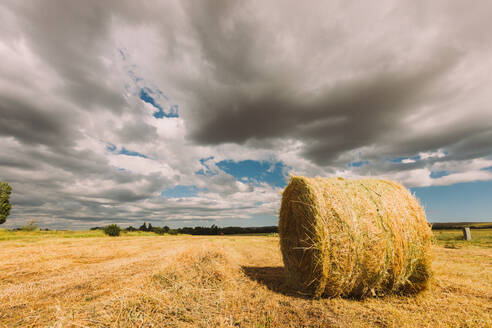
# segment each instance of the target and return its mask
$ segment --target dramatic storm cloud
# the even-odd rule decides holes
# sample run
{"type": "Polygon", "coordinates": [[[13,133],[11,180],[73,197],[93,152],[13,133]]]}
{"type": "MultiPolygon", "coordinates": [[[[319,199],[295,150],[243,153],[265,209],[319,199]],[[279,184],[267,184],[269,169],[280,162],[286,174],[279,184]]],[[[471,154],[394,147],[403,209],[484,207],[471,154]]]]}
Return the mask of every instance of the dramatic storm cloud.
{"type": "Polygon", "coordinates": [[[482,0],[471,4],[458,1],[383,1],[365,4],[349,1],[324,1],[305,3],[293,1],[175,1],[138,3],[133,1],[4,1],[0,6],[0,144],[0,180],[11,183],[13,210],[7,226],[16,226],[35,218],[42,226],[83,228],[112,222],[135,225],[145,221],[161,225],[208,224],[212,221],[249,225],[275,224],[281,191],[290,174],[355,177],[380,176],[397,180],[409,187],[453,186],[457,183],[492,182],[492,68],[491,3],[482,0]]]}

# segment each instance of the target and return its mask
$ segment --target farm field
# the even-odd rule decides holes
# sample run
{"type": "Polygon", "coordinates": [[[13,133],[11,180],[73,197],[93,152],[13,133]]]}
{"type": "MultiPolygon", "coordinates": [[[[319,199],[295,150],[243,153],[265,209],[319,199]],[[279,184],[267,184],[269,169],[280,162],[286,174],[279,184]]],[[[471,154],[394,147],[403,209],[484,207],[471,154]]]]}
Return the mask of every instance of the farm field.
{"type": "Polygon", "coordinates": [[[388,296],[363,300],[347,299],[311,299],[295,293],[284,284],[282,263],[278,236],[160,236],[147,233],[133,233],[114,238],[103,236],[100,231],[82,232],[9,232],[0,230],[0,327],[48,326],[53,327],[392,327],[492,327],[492,229],[472,230],[473,242],[467,243],[460,240],[461,230],[435,231],[433,271],[434,275],[430,289],[416,296],[388,296]]]}

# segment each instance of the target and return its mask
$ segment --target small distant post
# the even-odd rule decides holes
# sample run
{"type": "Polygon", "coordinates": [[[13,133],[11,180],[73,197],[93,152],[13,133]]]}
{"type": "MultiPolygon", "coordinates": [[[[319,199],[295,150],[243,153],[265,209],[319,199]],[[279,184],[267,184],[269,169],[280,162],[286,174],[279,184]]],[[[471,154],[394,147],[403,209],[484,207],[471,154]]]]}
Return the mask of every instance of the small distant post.
{"type": "Polygon", "coordinates": [[[469,227],[463,227],[463,239],[467,241],[470,241],[471,239],[471,232],[469,227]]]}

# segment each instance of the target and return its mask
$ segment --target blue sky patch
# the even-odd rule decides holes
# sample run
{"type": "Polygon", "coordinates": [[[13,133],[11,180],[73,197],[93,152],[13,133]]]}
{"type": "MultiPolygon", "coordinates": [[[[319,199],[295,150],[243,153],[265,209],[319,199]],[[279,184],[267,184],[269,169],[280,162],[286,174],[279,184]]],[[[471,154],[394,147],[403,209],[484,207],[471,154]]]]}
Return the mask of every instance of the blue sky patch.
{"type": "Polygon", "coordinates": [[[149,86],[149,83],[139,76],[136,72],[138,69],[137,65],[128,63],[131,58],[125,50],[119,47],[118,51],[121,57],[122,61],[126,63],[125,66],[127,73],[131,80],[133,80],[135,86],[135,90],[129,85],[125,85],[126,90],[130,91],[134,95],[144,102],[150,104],[155,110],[152,114],[156,119],[169,118],[175,118],[179,117],[179,106],[176,104],[169,104],[170,100],[158,87],[153,86],[149,86]]]}
{"type": "Polygon", "coordinates": [[[488,167],[486,167],[481,169],[481,170],[486,171],[492,171],[492,166],[488,167]]]}
{"type": "Polygon", "coordinates": [[[202,168],[202,169],[199,170],[193,173],[197,174],[195,175],[211,176],[213,174],[207,174],[207,171],[202,168]]]}
{"type": "Polygon", "coordinates": [[[416,161],[421,159],[420,155],[414,155],[416,156],[408,157],[409,156],[403,157],[397,157],[386,160],[393,163],[402,163],[404,160],[409,159],[415,161],[416,161]]]}
{"type": "Polygon", "coordinates": [[[114,152],[117,148],[115,145],[111,144],[110,144],[106,146],[106,149],[110,152],[114,152]]]}
{"type": "Polygon", "coordinates": [[[445,186],[417,187],[411,188],[425,209],[429,221],[434,222],[444,222],[474,220],[478,221],[483,220],[490,221],[492,210],[492,202],[489,201],[492,194],[492,181],[480,181],[478,182],[471,182],[461,183],[445,186]]]}
{"type": "Polygon", "coordinates": [[[446,171],[433,171],[430,173],[430,177],[433,179],[442,178],[440,177],[448,176],[450,173],[446,171]]]}
{"type": "Polygon", "coordinates": [[[264,182],[276,187],[285,187],[287,183],[286,166],[281,162],[271,163],[273,162],[262,161],[246,160],[237,162],[230,160],[224,160],[217,163],[216,164],[220,169],[241,181],[251,183],[259,183],[264,182]]]}
{"type": "MultiPolygon", "coordinates": [[[[158,110],[153,113],[154,118],[160,119],[165,117],[168,118],[174,118],[179,117],[178,110],[179,110],[178,105],[174,105],[170,106],[169,110],[167,113],[161,105],[156,101],[155,97],[151,95],[156,93],[148,88],[140,88],[139,98],[143,101],[151,105],[158,110]]],[[[164,95],[158,90],[157,93],[160,95],[164,95]]]]}
{"type": "Polygon", "coordinates": [[[202,158],[199,160],[203,167],[199,170],[194,173],[198,175],[209,176],[213,176],[218,174],[212,171],[207,163],[207,161],[215,159],[214,158],[214,156],[209,156],[211,157],[203,158],[202,158]]]}
{"type": "Polygon", "coordinates": [[[408,157],[396,157],[394,158],[388,159],[387,161],[394,163],[400,163],[405,159],[408,157]]]}
{"type": "Polygon", "coordinates": [[[112,144],[108,144],[106,147],[106,148],[109,152],[114,153],[120,155],[132,156],[144,158],[149,158],[147,155],[134,151],[126,149],[125,147],[121,148],[121,150],[117,151],[117,147],[116,146],[112,144]]]}
{"type": "Polygon", "coordinates": [[[351,167],[361,167],[361,166],[369,164],[369,161],[368,160],[364,160],[362,161],[358,161],[349,163],[348,166],[351,167]]]}
{"type": "Polygon", "coordinates": [[[214,156],[209,156],[211,157],[203,158],[202,158],[199,160],[202,165],[207,165],[206,162],[210,160],[213,160],[214,158],[214,156]]]}
{"type": "Polygon", "coordinates": [[[124,147],[117,153],[121,155],[133,156],[138,157],[147,158],[149,157],[141,153],[134,151],[128,150],[124,147]]]}
{"type": "Polygon", "coordinates": [[[177,185],[177,186],[165,189],[160,195],[166,198],[182,198],[195,197],[197,196],[199,191],[201,191],[197,186],[193,185],[177,185]]]}

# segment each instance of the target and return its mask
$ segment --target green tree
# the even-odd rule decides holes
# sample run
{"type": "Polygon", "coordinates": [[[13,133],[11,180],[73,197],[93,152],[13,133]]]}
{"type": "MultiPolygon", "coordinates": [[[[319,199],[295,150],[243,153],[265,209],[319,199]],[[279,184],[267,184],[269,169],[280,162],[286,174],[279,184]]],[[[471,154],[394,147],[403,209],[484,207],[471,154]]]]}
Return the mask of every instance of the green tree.
{"type": "Polygon", "coordinates": [[[0,180],[0,224],[6,223],[5,222],[10,213],[11,207],[10,201],[9,200],[12,189],[7,182],[1,182],[0,180]]]}

